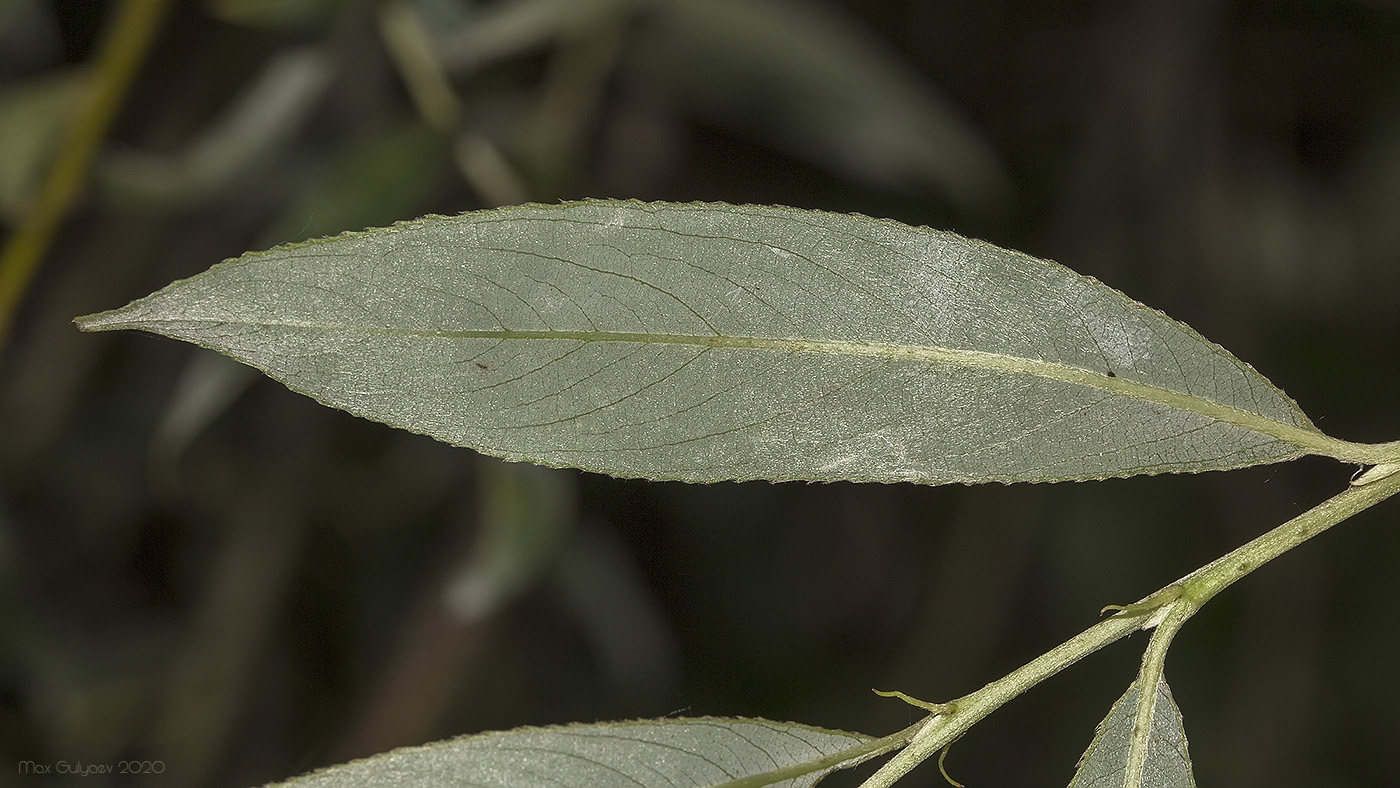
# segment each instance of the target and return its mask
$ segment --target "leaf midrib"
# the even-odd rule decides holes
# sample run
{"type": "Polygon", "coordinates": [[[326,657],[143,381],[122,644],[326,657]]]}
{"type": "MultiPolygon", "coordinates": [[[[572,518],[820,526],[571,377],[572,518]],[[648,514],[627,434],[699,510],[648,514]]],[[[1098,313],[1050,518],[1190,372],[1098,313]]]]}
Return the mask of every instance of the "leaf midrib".
{"type": "MultiPolygon", "coordinates": [[[[505,341],[564,341],[664,345],[871,357],[894,361],[909,361],[990,370],[1056,380],[1156,403],[1239,427],[1297,446],[1303,451],[1359,462],[1367,461],[1371,447],[1331,438],[1313,428],[1288,424],[1195,395],[1136,381],[1122,375],[1114,376],[1064,364],[997,353],[933,346],[842,340],[826,340],[722,335],[562,330],[457,330],[333,324],[324,322],[279,320],[239,321],[198,319],[160,322],[218,324],[244,323],[249,325],[390,336],[455,339],[493,339],[505,341]]],[[[84,329],[135,328],[155,331],[157,323],[135,321],[122,324],[101,322],[111,314],[98,314],[80,320],[84,329]]]]}

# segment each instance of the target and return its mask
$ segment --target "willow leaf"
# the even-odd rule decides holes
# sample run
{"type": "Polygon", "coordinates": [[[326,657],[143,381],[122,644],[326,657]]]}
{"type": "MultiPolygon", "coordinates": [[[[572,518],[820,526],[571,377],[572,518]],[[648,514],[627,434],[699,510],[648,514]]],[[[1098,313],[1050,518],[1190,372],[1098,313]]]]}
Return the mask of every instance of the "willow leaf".
{"type": "Polygon", "coordinates": [[[851,733],[755,719],[685,718],[663,720],[521,729],[470,736],[420,747],[405,748],[309,774],[268,788],[431,788],[437,786],[472,786],[476,788],[698,788],[731,784],[740,779],[745,787],[807,788],[835,769],[851,766],[889,747],[886,741],[851,733]]]}
{"type": "Polygon", "coordinates": [[[959,482],[1056,480],[1230,468],[1287,459],[1342,443],[1320,434],[1289,398],[1246,364],[1185,326],[1065,267],[952,234],[864,217],[773,207],[590,201],[552,206],[532,205],[422,220],[244,255],[117,310],[79,319],[84,330],[137,328],[217,349],[330,406],[501,457],[633,477],[703,481],[734,479],[959,482]]]}
{"type": "Polygon", "coordinates": [[[1140,690],[1136,681],[1116,703],[1098,729],[1095,737],[1082,759],[1070,788],[1196,788],[1181,715],[1166,683],[1163,679],[1158,682],[1154,709],[1140,783],[1126,786],[1127,763],[1140,690]]]}

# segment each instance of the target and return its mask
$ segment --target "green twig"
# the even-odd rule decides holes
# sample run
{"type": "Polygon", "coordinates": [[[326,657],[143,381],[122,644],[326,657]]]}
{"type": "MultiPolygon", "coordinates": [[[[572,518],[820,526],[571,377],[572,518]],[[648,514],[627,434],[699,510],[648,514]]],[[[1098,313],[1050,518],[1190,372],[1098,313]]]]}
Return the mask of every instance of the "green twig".
{"type": "MultiPolygon", "coordinates": [[[[1258,567],[1338,523],[1400,492],[1400,472],[1352,487],[1172,584],[1181,587],[1180,598],[1165,605],[1152,604],[1172,595],[1169,586],[1128,607],[1138,613],[1121,613],[1098,623],[1004,677],[956,701],[956,710],[949,714],[929,716],[906,746],[862,784],[861,788],[888,788],[920,763],[941,750],[988,714],[1037,684],[1096,651],[1140,629],[1163,626],[1170,630],[1155,641],[1164,653],[1169,636],[1206,601],[1258,567]]],[[[1155,686],[1141,690],[1144,694],[1155,693],[1155,686]]]]}
{"type": "Polygon", "coordinates": [[[165,15],[170,0],[127,0],[118,10],[102,41],[92,84],[74,122],[59,147],[57,157],[30,210],[11,236],[0,254],[0,349],[4,346],[14,320],[14,314],[54,237],[85,179],[100,143],[104,139],[165,15]]]}

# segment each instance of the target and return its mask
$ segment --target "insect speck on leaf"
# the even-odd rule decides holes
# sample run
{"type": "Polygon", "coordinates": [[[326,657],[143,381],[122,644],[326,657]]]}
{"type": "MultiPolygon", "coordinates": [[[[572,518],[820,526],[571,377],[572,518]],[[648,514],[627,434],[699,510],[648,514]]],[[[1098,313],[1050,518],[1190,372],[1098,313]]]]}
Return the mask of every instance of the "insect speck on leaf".
{"type": "Polygon", "coordinates": [[[1116,378],[1116,375],[1111,369],[1107,371],[1107,377],[1112,378],[1116,378]]]}
{"type": "Polygon", "coordinates": [[[473,362],[476,367],[482,370],[489,370],[488,366],[480,362],[473,362]]]}

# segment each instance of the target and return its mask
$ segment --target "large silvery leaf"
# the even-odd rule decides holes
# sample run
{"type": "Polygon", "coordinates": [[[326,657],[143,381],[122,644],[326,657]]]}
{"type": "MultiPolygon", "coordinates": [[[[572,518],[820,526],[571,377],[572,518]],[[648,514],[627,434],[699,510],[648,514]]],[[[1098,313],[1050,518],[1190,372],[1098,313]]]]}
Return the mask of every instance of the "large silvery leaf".
{"type": "Polygon", "coordinates": [[[1083,479],[1132,474],[1229,468],[1296,457],[1318,433],[1290,400],[1254,370],[1185,326],[1056,264],[943,232],[862,217],[772,207],[591,201],[553,206],[526,206],[423,220],[245,255],[114,311],[79,319],[83,329],[138,328],[216,348],[331,406],[501,457],[637,477],[702,481],[733,479],[959,482],[1083,479]]]}
{"type": "Polygon", "coordinates": [[[426,788],[433,786],[471,786],[475,788],[702,788],[749,777],[746,786],[810,787],[834,769],[851,766],[869,756],[877,741],[862,735],[763,720],[697,718],[524,729],[472,736],[421,747],[406,748],[296,778],[272,788],[426,788]]]}
{"type": "Polygon", "coordinates": [[[1070,788],[1195,788],[1195,784],[1181,714],[1166,683],[1163,679],[1158,686],[1140,782],[1126,786],[1127,763],[1140,690],[1136,681],[1113,706],[1109,714],[1100,725],[1093,741],[1083,757],[1070,788]]]}

